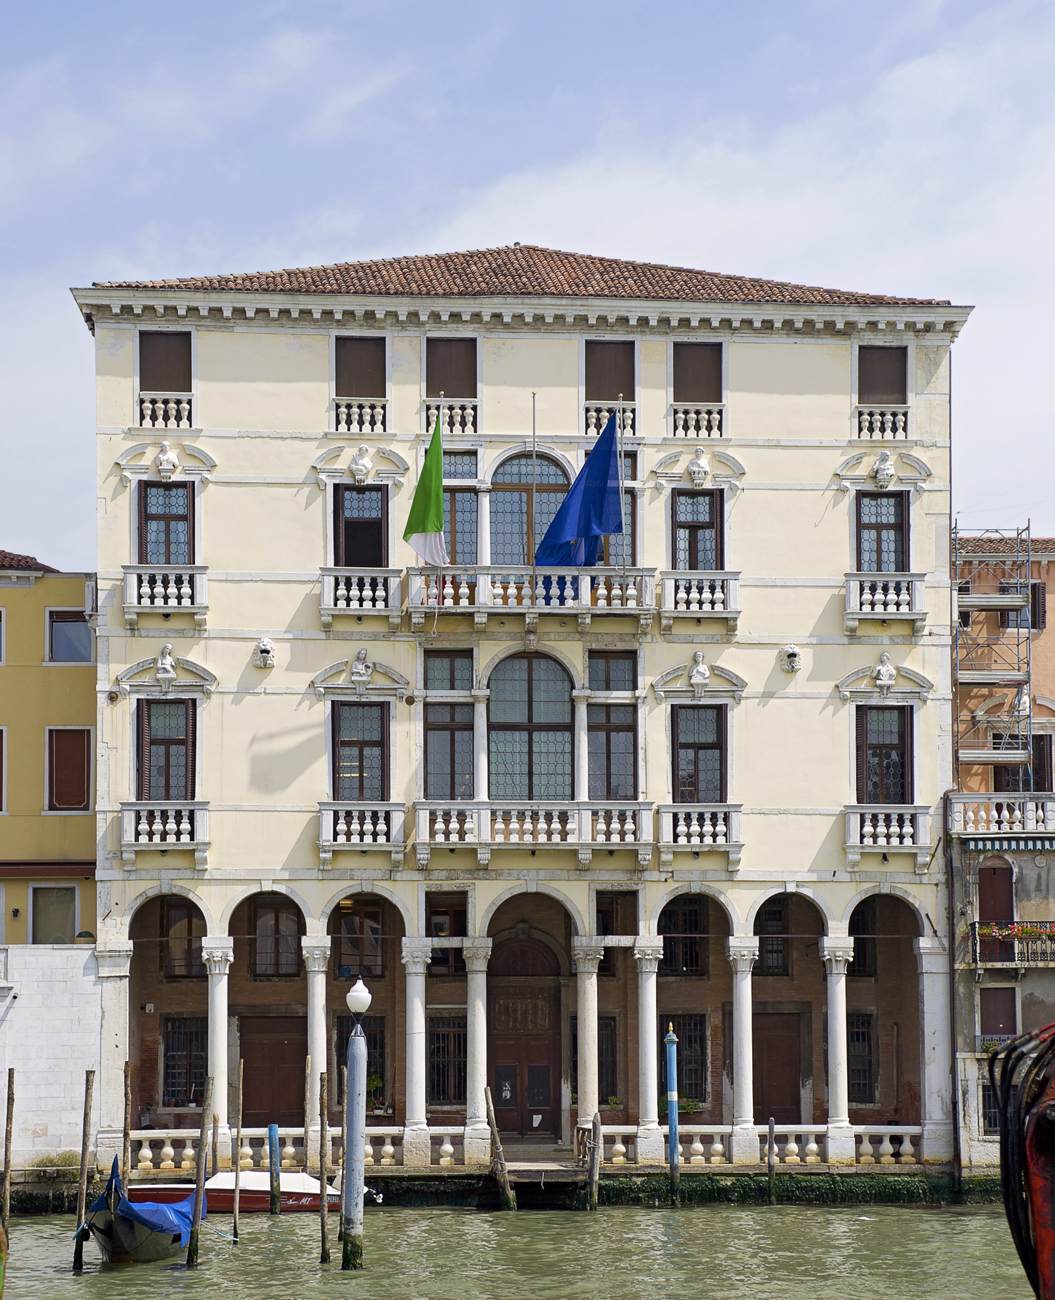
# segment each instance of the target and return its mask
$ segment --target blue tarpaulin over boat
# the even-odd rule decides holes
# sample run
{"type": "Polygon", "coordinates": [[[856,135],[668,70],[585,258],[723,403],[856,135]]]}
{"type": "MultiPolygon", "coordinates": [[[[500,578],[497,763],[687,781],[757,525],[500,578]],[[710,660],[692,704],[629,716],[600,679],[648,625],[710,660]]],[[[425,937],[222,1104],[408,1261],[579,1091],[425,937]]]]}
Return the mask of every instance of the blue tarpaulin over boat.
{"type": "MultiPolygon", "coordinates": [[[[113,1204],[118,1216],[139,1224],[150,1230],[173,1235],[179,1234],[181,1249],[187,1245],[192,1224],[194,1196],[193,1192],[182,1200],[170,1203],[150,1202],[131,1202],[125,1196],[117,1157],[115,1156],[106,1189],[100,1195],[89,1207],[90,1211],[105,1211],[113,1204]],[[112,1191],[116,1193],[116,1199],[111,1203],[110,1196],[112,1191]]],[[[202,1217],[206,1217],[206,1204],[203,1196],[202,1217]]]]}

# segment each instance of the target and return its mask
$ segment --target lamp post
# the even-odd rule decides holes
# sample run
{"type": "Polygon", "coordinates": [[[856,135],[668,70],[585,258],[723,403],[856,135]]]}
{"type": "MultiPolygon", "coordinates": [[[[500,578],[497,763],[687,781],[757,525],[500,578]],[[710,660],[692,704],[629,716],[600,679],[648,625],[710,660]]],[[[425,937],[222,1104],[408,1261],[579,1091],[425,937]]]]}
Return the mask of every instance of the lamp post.
{"type": "Polygon", "coordinates": [[[343,1156],[344,1168],[342,1212],[342,1271],[363,1269],[364,1168],[365,1118],[367,1066],[367,1044],[360,1020],[371,1004],[372,996],[360,976],[346,995],[347,1006],[355,1019],[347,1047],[347,1098],[343,1156]]]}

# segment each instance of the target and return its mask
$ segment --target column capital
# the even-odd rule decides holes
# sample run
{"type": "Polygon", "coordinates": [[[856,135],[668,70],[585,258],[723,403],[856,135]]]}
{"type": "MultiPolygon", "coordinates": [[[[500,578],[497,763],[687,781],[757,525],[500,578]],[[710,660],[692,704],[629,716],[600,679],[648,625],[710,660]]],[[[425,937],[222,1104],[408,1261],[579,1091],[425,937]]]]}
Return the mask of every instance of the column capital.
{"type": "Polygon", "coordinates": [[[481,480],[477,482],[475,490],[476,490],[477,494],[490,494],[492,487],[490,481],[485,480],[481,480]]]}
{"type": "Polygon", "coordinates": [[[96,944],[96,955],[99,978],[127,978],[130,973],[130,964],[133,952],[133,944],[131,940],[110,940],[104,945],[96,944]]]}
{"type": "Polygon", "coordinates": [[[820,940],[820,954],[829,975],[845,975],[847,968],[854,956],[854,942],[852,937],[844,936],[831,937],[823,936],[820,940]]]}
{"type": "Polygon", "coordinates": [[[488,938],[479,938],[473,937],[464,939],[461,951],[467,971],[471,973],[479,973],[486,972],[487,966],[493,947],[493,941],[488,938]]]}
{"type": "Polygon", "coordinates": [[[605,946],[599,937],[594,936],[574,937],[572,943],[572,951],[578,972],[596,974],[600,962],[604,956],[605,946]]]}
{"type": "Polygon", "coordinates": [[[490,697],[490,690],[486,687],[473,687],[470,693],[474,701],[479,702],[486,702],[490,697]]]}
{"type": "Polygon", "coordinates": [[[656,974],[663,955],[663,943],[661,939],[649,937],[636,939],[633,949],[633,956],[638,965],[638,973],[656,974]]]}
{"type": "Polygon", "coordinates": [[[227,936],[205,936],[202,941],[202,959],[209,975],[226,975],[227,971],[233,960],[233,939],[227,936]]]}
{"type": "Polygon", "coordinates": [[[593,697],[593,691],[589,688],[577,688],[572,691],[572,699],[578,702],[587,702],[593,697]]]}
{"type": "Polygon", "coordinates": [[[734,971],[738,973],[750,972],[757,960],[759,949],[759,942],[757,936],[733,936],[727,939],[727,956],[734,971]]]}
{"type": "Polygon", "coordinates": [[[402,941],[401,959],[408,974],[424,975],[431,961],[432,949],[432,940],[427,938],[405,938],[402,941]]]}
{"type": "Polygon", "coordinates": [[[314,936],[302,936],[301,941],[302,956],[306,970],[315,973],[327,971],[331,954],[331,944],[328,937],[314,936]]]}

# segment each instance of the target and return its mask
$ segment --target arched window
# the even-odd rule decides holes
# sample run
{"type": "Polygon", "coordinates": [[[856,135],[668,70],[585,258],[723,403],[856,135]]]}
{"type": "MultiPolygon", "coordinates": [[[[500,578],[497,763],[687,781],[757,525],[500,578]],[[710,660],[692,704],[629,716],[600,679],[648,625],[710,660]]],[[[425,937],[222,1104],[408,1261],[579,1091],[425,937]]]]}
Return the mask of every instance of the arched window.
{"type": "Polygon", "coordinates": [[[505,461],[493,475],[490,520],[492,565],[523,565],[531,562],[535,551],[566,494],[569,483],[566,473],[558,463],[545,456],[537,456],[534,471],[531,455],[519,455],[505,461]],[[532,481],[536,486],[532,505],[532,481]]]}
{"type": "Polygon", "coordinates": [[[517,655],[499,663],[489,677],[489,779],[491,799],[570,800],[573,796],[573,769],[572,682],[566,670],[553,659],[540,655],[517,655]]]}
{"type": "Polygon", "coordinates": [[[301,962],[300,939],[303,932],[302,916],[296,905],[280,894],[267,893],[253,899],[251,911],[251,970],[254,977],[292,977],[299,975],[301,962]]]}

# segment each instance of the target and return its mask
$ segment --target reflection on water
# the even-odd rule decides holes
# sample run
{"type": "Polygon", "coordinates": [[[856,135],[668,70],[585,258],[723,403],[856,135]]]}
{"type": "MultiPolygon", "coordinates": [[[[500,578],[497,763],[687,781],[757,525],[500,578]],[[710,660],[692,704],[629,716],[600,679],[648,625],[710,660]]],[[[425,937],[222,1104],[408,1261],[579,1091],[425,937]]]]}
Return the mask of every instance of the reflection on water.
{"type": "Polygon", "coordinates": [[[201,1268],[194,1274],[175,1264],[99,1268],[94,1245],[86,1247],[86,1274],[72,1278],[71,1220],[52,1217],[13,1221],[6,1298],[42,1300],[221,1297],[227,1300],[353,1296],[371,1300],[468,1300],[472,1297],[618,1298],[697,1297],[807,1297],[811,1300],[916,1300],[1028,1300],[1030,1294],[1000,1211],[873,1207],[750,1209],[718,1206],[682,1210],[611,1208],[594,1215],[567,1212],[483,1214],[466,1211],[387,1209],[367,1213],[366,1272],[341,1275],[335,1221],[331,1219],[331,1244],[337,1265],[318,1265],[318,1221],[313,1215],[244,1216],[241,1244],[229,1242],[230,1217],[216,1216],[203,1234],[201,1268]]]}

